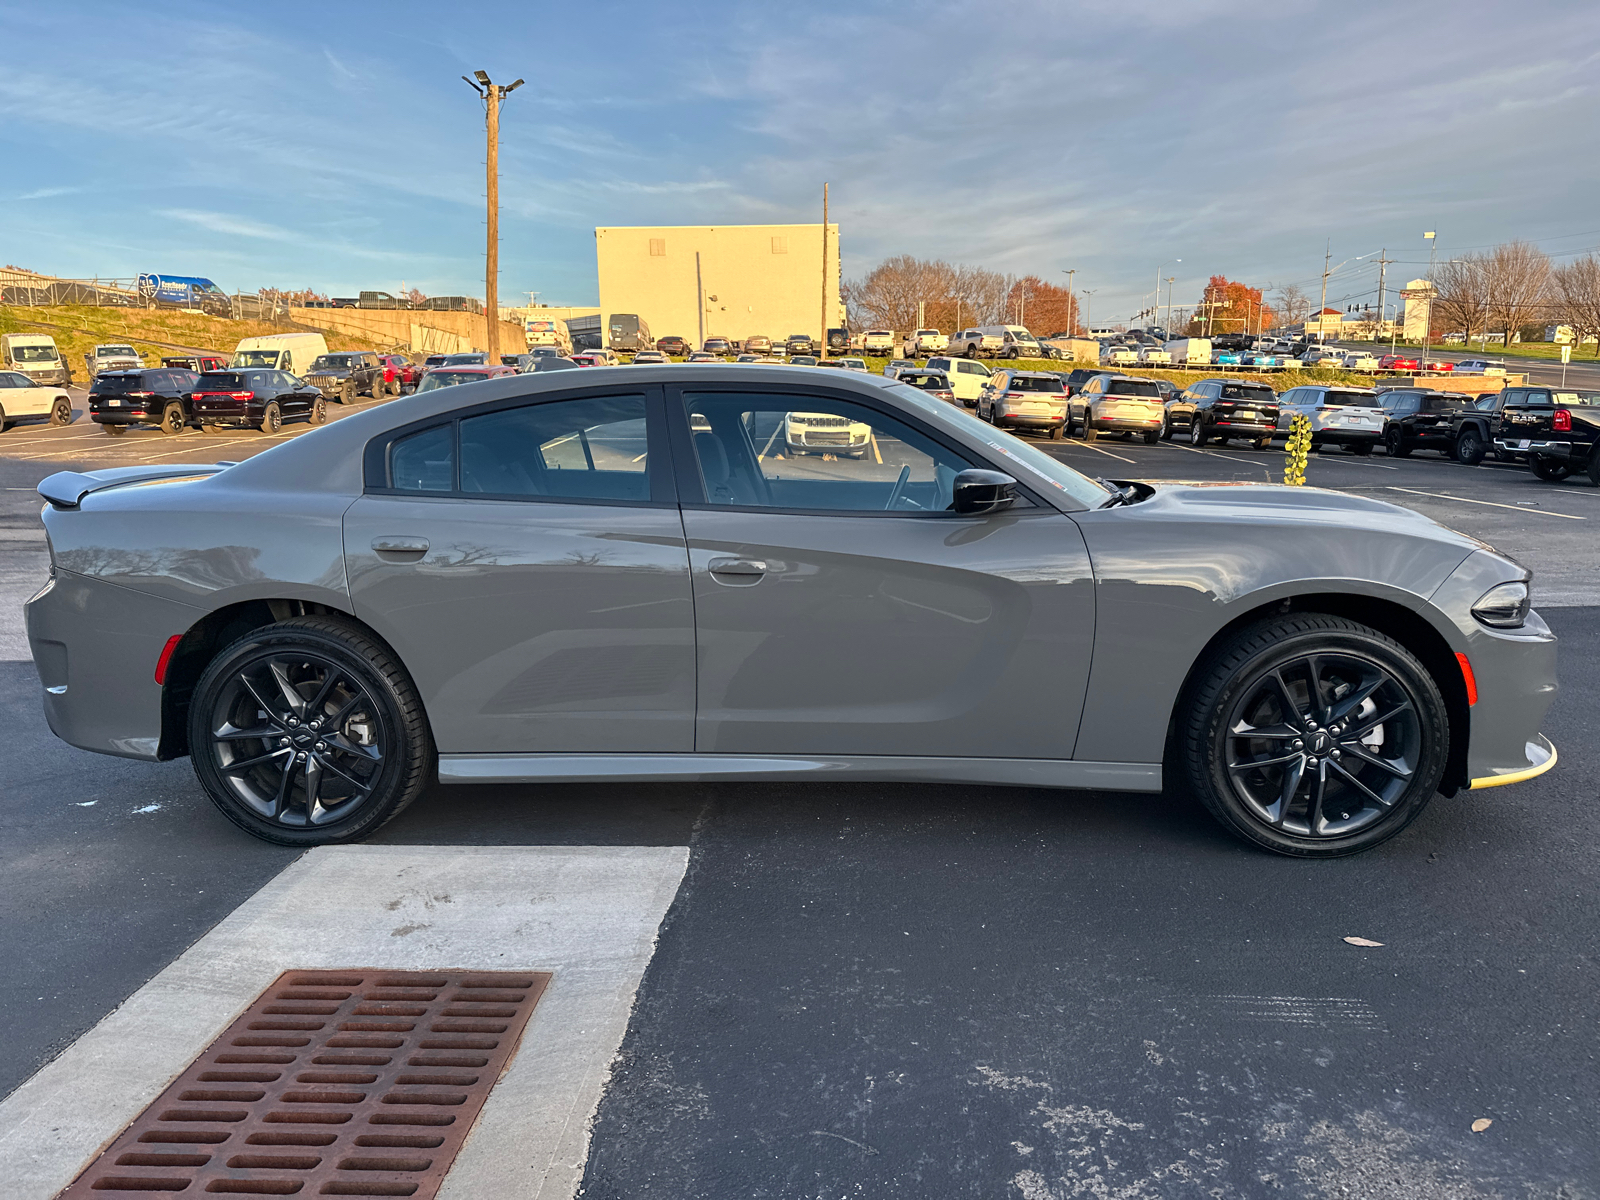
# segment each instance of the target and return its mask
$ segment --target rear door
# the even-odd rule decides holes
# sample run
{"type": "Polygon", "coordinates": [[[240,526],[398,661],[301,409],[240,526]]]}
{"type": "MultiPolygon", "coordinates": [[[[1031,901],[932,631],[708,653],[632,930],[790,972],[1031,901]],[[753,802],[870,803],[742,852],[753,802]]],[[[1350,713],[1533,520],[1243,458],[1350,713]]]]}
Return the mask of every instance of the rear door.
{"type": "Polygon", "coordinates": [[[688,560],[665,447],[658,388],[634,385],[500,401],[424,422],[368,447],[366,492],[347,512],[344,523],[347,570],[356,613],[393,644],[421,690],[441,753],[595,752],[686,752],[694,749],[694,631],[688,560]]]}
{"type": "Polygon", "coordinates": [[[966,466],[987,466],[883,403],[795,386],[751,388],[688,384],[668,390],[697,615],[697,752],[1070,759],[1084,697],[1094,625],[1094,586],[1083,538],[1073,520],[1040,502],[986,518],[949,513],[951,481],[966,466]],[[799,453],[789,448],[784,430],[790,412],[834,417],[840,431],[870,430],[864,451],[799,453]]]}

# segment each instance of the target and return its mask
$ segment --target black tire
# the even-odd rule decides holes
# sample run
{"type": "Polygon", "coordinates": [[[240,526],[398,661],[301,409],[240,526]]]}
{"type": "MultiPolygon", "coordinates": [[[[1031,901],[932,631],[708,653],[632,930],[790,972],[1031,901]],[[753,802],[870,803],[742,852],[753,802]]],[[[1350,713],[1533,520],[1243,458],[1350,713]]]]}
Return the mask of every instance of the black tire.
{"type": "Polygon", "coordinates": [[[1146,445],[1154,445],[1158,442],[1160,435],[1160,430],[1153,430],[1144,433],[1143,438],[1146,445]]]}
{"type": "Polygon", "coordinates": [[[1266,450],[1270,448],[1272,441],[1271,436],[1266,436],[1256,439],[1253,443],[1255,450],[1266,450]]]}
{"type": "Polygon", "coordinates": [[[69,399],[58,397],[53,404],[48,419],[48,423],[53,426],[64,426],[72,423],[75,415],[69,399]]]}
{"type": "Polygon", "coordinates": [[[346,379],[341,387],[338,399],[338,402],[342,404],[352,404],[356,401],[357,395],[355,384],[353,380],[346,379]]]}
{"type": "Polygon", "coordinates": [[[1185,696],[1177,730],[1181,774],[1210,813],[1235,836],[1278,854],[1311,858],[1339,857],[1370,849],[1400,832],[1420,814],[1436,791],[1448,757],[1449,725],[1444,701],[1431,674],[1403,645],[1370,627],[1325,613],[1274,616],[1243,628],[1201,663],[1185,696]],[[1314,681],[1320,699],[1310,704],[1314,681]],[[1366,739],[1381,729],[1378,745],[1366,739]]]}
{"type": "Polygon", "coordinates": [[[1065,432],[1065,423],[1053,426],[1050,431],[1050,439],[1056,441],[1060,441],[1064,440],[1065,432]]]}
{"type": "Polygon", "coordinates": [[[1093,427],[1092,410],[1086,407],[1083,415],[1081,429],[1081,437],[1086,442],[1097,440],[1097,432],[1093,427]]]}
{"type": "Polygon", "coordinates": [[[1470,466],[1479,464],[1485,456],[1487,448],[1482,438],[1475,428],[1467,428],[1462,431],[1457,439],[1454,450],[1454,456],[1457,461],[1470,466]]]}
{"type": "Polygon", "coordinates": [[[1397,458],[1410,456],[1413,448],[1407,444],[1400,431],[1391,427],[1384,435],[1386,455],[1397,458]]]}
{"type": "Polygon", "coordinates": [[[1565,462],[1541,455],[1530,455],[1529,464],[1532,471],[1539,479],[1549,482],[1558,482],[1564,479],[1571,473],[1571,469],[1565,462]]]}
{"type": "Polygon", "coordinates": [[[320,396],[313,401],[308,416],[309,423],[313,425],[324,425],[327,420],[327,412],[326,401],[320,396]]]}
{"type": "Polygon", "coordinates": [[[1173,435],[1170,420],[1170,418],[1164,418],[1160,434],[1160,440],[1171,440],[1173,435]]]}
{"type": "Polygon", "coordinates": [[[113,436],[123,436],[128,431],[125,425],[109,423],[104,423],[100,426],[106,434],[113,436]]]}
{"type": "Polygon", "coordinates": [[[197,777],[211,800],[228,819],[261,840],[283,845],[306,846],[352,842],[367,837],[409,805],[424,788],[434,764],[434,749],[421,701],[408,674],[389,649],[358,625],[340,618],[308,617],[287,620],[249,632],[217,655],[199,678],[190,702],[189,743],[197,777]],[[278,670],[299,701],[295,710],[282,683],[275,692],[264,686],[278,670]],[[238,734],[260,728],[265,737],[245,738],[238,734]],[[330,721],[319,729],[312,713],[330,721]]]}
{"type": "Polygon", "coordinates": [[[182,404],[175,402],[170,402],[164,406],[161,419],[159,423],[159,428],[165,435],[174,436],[182,432],[187,424],[182,404]]]}
{"type": "Polygon", "coordinates": [[[1375,443],[1371,442],[1363,442],[1350,444],[1348,449],[1354,456],[1364,457],[1368,456],[1372,453],[1375,443]]]}
{"type": "Polygon", "coordinates": [[[262,434],[271,435],[278,433],[282,427],[282,416],[280,407],[276,401],[269,401],[264,408],[258,428],[262,434]]]}
{"type": "Polygon", "coordinates": [[[1195,447],[1204,447],[1210,439],[1205,432],[1203,422],[1197,413],[1192,415],[1189,430],[1189,440],[1191,445],[1195,447]]]}

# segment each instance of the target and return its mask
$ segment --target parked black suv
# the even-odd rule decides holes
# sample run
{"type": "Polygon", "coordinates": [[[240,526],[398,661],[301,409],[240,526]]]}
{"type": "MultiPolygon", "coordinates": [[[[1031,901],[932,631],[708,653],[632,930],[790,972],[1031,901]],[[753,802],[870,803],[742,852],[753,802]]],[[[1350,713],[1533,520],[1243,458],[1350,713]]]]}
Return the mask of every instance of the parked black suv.
{"type": "Polygon", "coordinates": [[[1088,380],[1099,374],[1104,373],[1098,368],[1077,368],[1069,372],[1056,372],[1061,378],[1069,395],[1076,394],[1088,380]]]}
{"type": "MultiPolygon", "coordinates": [[[[316,388],[327,398],[344,404],[353,403],[359,393],[365,393],[375,400],[381,400],[391,393],[384,379],[385,370],[377,354],[372,352],[341,352],[318,356],[305,374],[305,382],[316,388]]],[[[393,394],[400,395],[400,385],[396,383],[393,394]]]]}
{"type": "Polygon", "coordinates": [[[253,427],[268,435],[278,432],[286,418],[305,417],[311,424],[320,425],[327,420],[326,401],[318,388],[286,372],[253,368],[205,373],[195,381],[191,403],[195,418],[208,433],[215,426],[253,427]]]}
{"type": "Polygon", "coordinates": [[[1264,384],[1219,378],[1197,381],[1166,403],[1162,437],[1169,438],[1182,431],[1195,446],[1203,446],[1212,438],[1225,442],[1231,438],[1248,439],[1258,449],[1267,449],[1274,435],[1279,415],[1277,393],[1264,384]]]}
{"type": "Polygon", "coordinates": [[[1452,415],[1471,404],[1471,398],[1463,394],[1441,392],[1423,388],[1397,388],[1379,391],[1379,400],[1386,413],[1384,440],[1387,454],[1392,457],[1406,457],[1419,448],[1435,450],[1447,457],[1454,457],[1456,441],[1452,425],[1452,415]]]}
{"type": "Polygon", "coordinates": [[[789,355],[811,355],[817,353],[816,341],[806,334],[795,334],[789,336],[786,340],[784,348],[785,353],[789,355]]]}
{"type": "Polygon", "coordinates": [[[1553,482],[1583,471],[1593,485],[1600,487],[1600,392],[1571,390],[1558,387],[1508,388],[1495,445],[1504,452],[1527,455],[1529,466],[1538,478],[1553,482]]]}
{"type": "Polygon", "coordinates": [[[121,436],[131,424],[153,424],[169,435],[179,434],[185,427],[196,423],[190,398],[199,375],[187,369],[162,367],[99,373],[90,389],[88,400],[90,419],[110,435],[121,436]]]}

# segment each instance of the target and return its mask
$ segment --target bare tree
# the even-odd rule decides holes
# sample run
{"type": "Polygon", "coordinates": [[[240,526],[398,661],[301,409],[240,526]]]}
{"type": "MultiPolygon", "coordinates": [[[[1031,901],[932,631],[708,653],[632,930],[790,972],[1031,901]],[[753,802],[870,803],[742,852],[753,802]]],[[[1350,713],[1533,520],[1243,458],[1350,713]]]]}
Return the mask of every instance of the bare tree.
{"type": "Polygon", "coordinates": [[[1488,256],[1486,266],[1490,322],[1504,328],[1507,346],[1520,328],[1539,319],[1545,311],[1549,299],[1551,268],[1549,257],[1530,242],[1518,240],[1497,246],[1488,256]]]}
{"type": "MultiPolygon", "coordinates": [[[[1578,349],[1591,336],[1600,339],[1600,262],[1592,253],[1565,265],[1556,267],[1552,272],[1553,298],[1560,321],[1572,328],[1578,349]]],[[[1600,341],[1597,339],[1595,355],[1600,359],[1600,341]]]]}
{"type": "Polygon", "coordinates": [[[1291,325],[1303,323],[1309,315],[1311,308],[1311,301],[1302,288],[1294,283],[1271,285],[1273,294],[1270,308],[1276,320],[1285,325],[1291,325]]]}
{"type": "Polygon", "coordinates": [[[1432,327],[1440,333],[1462,331],[1468,342],[1486,330],[1490,314],[1489,304],[1492,274],[1489,255],[1470,254],[1439,265],[1434,274],[1435,292],[1432,327]]]}
{"type": "Polygon", "coordinates": [[[922,320],[929,326],[952,331],[959,325],[1003,322],[1006,318],[1007,296],[1014,282],[1004,274],[973,267],[957,267],[941,261],[918,260],[910,256],[896,256],[877,265],[862,279],[848,282],[843,289],[852,328],[885,328],[905,333],[917,327],[919,303],[923,306],[922,320]]]}

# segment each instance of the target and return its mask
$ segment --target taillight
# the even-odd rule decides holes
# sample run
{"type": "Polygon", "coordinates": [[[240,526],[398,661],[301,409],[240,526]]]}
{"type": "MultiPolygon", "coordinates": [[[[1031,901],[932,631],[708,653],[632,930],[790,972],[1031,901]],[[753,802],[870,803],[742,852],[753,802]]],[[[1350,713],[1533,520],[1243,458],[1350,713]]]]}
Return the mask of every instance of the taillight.
{"type": "Polygon", "coordinates": [[[1555,410],[1552,427],[1555,432],[1571,432],[1572,426],[1570,410],[1562,408],[1555,410]]]}

